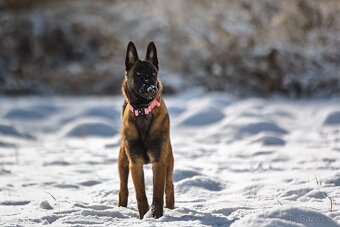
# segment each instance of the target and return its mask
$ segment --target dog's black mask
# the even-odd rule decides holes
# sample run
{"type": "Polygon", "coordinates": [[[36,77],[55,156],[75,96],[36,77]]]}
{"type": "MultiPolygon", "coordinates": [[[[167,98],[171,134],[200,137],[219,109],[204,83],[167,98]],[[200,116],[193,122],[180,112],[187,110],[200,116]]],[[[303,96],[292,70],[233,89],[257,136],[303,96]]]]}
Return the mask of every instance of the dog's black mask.
{"type": "Polygon", "coordinates": [[[150,101],[154,99],[159,90],[158,83],[158,66],[157,51],[154,43],[150,42],[147,48],[146,59],[142,60],[138,58],[138,54],[135,46],[133,42],[131,42],[128,44],[125,62],[126,70],[126,74],[127,86],[130,92],[132,92],[141,99],[145,99],[145,101],[150,101]]]}

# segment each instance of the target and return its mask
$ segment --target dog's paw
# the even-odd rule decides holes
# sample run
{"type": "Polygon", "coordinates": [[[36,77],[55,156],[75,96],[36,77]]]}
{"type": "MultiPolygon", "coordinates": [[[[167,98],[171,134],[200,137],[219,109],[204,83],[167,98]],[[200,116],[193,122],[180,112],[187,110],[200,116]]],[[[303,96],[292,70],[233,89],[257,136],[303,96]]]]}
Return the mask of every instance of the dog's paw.
{"type": "Polygon", "coordinates": [[[151,209],[151,216],[157,219],[163,216],[163,205],[156,204],[152,204],[151,209]]]}
{"type": "Polygon", "coordinates": [[[149,206],[147,202],[148,201],[146,201],[138,203],[139,216],[141,220],[142,218],[143,220],[144,215],[149,211],[149,206]]]}

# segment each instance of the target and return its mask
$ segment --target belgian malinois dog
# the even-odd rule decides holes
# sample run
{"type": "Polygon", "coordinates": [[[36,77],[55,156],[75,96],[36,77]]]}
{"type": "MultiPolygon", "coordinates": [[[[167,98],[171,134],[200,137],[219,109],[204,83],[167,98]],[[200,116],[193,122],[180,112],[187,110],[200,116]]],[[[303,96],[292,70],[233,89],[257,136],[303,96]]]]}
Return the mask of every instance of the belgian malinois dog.
{"type": "Polygon", "coordinates": [[[166,199],[166,208],[174,209],[174,203],[173,169],[174,161],[170,139],[169,117],[167,109],[161,95],[162,91],[162,85],[158,77],[159,69],[156,46],[154,42],[150,42],[147,47],[146,58],[142,60],[138,58],[138,54],[135,46],[133,42],[128,43],[125,62],[125,78],[122,84],[122,92],[124,97],[124,101],[122,113],[122,126],[120,151],[118,161],[118,165],[120,181],[119,202],[119,206],[127,207],[128,198],[128,175],[130,170],[132,177],[135,189],[140,220],[149,210],[149,205],[145,191],[145,187],[143,165],[151,162],[153,171],[153,200],[151,208],[151,215],[156,218],[163,216],[164,192],[166,199]]]}

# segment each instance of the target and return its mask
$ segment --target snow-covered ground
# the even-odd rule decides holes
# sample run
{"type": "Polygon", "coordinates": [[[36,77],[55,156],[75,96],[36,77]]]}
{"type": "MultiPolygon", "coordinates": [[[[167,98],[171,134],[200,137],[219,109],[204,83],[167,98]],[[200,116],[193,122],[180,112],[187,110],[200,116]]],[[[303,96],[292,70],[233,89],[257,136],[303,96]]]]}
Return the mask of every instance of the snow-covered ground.
{"type": "MultiPolygon", "coordinates": [[[[26,226],[46,224],[57,226],[124,226],[128,225],[155,226],[282,226],[286,227],[317,226],[340,226],[340,99],[316,100],[290,100],[279,98],[264,99],[256,98],[239,99],[223,94],[205,94],[191,91],[175,97],[165,97],[171,119],[171,136],[175,159],[174,179],[176,204],[174,210],[165,209],[164,216],[156,221],[148,213],[142,221],[138,219],[135,195],[131,179],[129,183],[130,194],[128,208],[117,207],[117,196],[119,185],[117,170],[117,161],[121,122],[120,113],[122,97],[56,98],[0,98],[0,226],[26,226]]],[[[149,164],[145,168],[147,191],[150,204],[152,193],[152,172],[149,164]]]]}

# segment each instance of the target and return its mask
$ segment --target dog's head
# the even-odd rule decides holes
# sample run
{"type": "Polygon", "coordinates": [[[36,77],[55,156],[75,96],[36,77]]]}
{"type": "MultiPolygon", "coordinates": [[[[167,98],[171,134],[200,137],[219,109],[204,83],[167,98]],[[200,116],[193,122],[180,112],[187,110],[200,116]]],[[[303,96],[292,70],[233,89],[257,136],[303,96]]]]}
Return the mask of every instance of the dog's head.
{"type": "Polygon", "coordinates": [[[158,70],[159,72],[157,53],[156,47],[153,41],[148,44],[148,45],[145,59],[142,60],[138,58],[138,54],[135,46],[133,42],[129,42],[127,49],[125,61],[125,77],[127,88],[136,95],[147,100],[151,100],[155,98],[155,97],[159,91],[158,70]]]}

